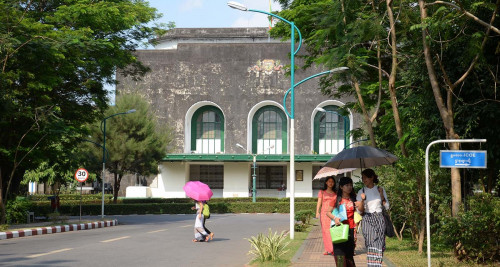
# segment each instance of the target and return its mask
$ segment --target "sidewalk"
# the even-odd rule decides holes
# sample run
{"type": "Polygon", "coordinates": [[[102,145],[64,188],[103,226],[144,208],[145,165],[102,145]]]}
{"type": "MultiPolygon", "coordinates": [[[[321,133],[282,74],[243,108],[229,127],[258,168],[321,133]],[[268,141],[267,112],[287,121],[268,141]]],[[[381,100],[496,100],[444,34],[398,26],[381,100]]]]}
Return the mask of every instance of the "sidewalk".
{"type": "MultiPolygon", "coordinates": [[[[321,228],[319,224],[312,227],[313,228],[304,242],[292,260],[292,267],[302,267],[311,266],[320,267],[335,266],[335,262],[333,257],[328,255],[323,255],[324,249],[322,237],[321,228]]],[[[366,249],[364,243],[364,239],[362,234],[358,234],[357,244],[355,251],[356,255],[354,258],[356,266],[367,266],[366,259],[366,249]]],[[[393,266],[391,263],[387,264],[385,257],[384,259],[383,266],[393,266]]]]}

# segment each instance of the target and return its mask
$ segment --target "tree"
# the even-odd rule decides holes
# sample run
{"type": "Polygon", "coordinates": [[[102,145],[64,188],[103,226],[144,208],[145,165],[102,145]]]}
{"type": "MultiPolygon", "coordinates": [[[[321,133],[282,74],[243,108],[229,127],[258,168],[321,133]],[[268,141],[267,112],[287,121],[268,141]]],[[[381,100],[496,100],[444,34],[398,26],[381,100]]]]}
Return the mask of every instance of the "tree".
{"type": "MultiPolygon", "coordinates": [[[[442,1],[428,3],[423,0],[418,0],[421,24],[423,52],[429,81],[442,121],[446,134],[446,139],[460,139],[460,133],[456,131],[457,126],[455,116],[456,105],[460,99],[456,91],[461,87],[467,86],[467,82],[477,83],[474,81],[469,81],[475,72],[492,70],[498,68],[498,43],[497,39],[498,31],[495,21],[498,17],[499,1],[494,5],[485,2],[467,1],[456,1],[459,5],[442,1]],[[493,54],[497,58],[497,62],[488,62],[488,57],[493,54]],[[474,15],[467,10],[475,10],[479,15],[474,15]],[[433,7],[438,4],[443,4],[447,7],[433,7]],[[465,18],[457,19],[461,14],[466,14],[465,18]],[[458,54],[455,49],[463,52],[458,54]]],[[[452,215],[457,216],[462,199],[461,177],[459,169],[451,168],[452,197],[452,215]]],[[[450,143],[450,148],[455,151],[460,149],[460,143],[450,143]]],[[[496,84],[498,73],[492,73],[492,80],[496,84]]]]}
{"type": "MultiPolygon", "coordinates": [[[[333,91],[334,86],[343,76],[339,75],[320,79],[323,93],[334,96],[346,94],[357,96],[357,101],[348,105],[363,115],[366,126],[365,130],[373,143],[393,151],[399,150],[398,155],[405,156],[406,150],[409,157],[392,167],[399,176],[387,179],[390,184],[400,185],[390,179],[399,179],[403,185],[414,184],[415,179],[422,181],[422,173],[415,171],[423,166],[421,155],[430,141],[445,138],[487,138],[488,159],[489,171],[481,172],[468,170],[463,172],[484,185],[490,191],[498,184],[500,143],[496,137],[498,130],[490,126],[499,120],[500,108],[496,89],[499,78],[498,11],[500,0],[495,3],[472,1],[435,2],[419,1],[418,5],[413,1],[372,1],[280,0],[283,10],[279,14],[296,24],[303,34],[307,50],[305,69],[312,64],[320,64],[330,68],[340,66],[350,66],[349,76],[344,85],[333,91]],[[421,163],[411,163],[420,158],[421,163]]],[[[452,210],[454,215],[461,200],[460,174],[456,168],[451,170],[452,187],[440,186],[434,196],[445,195],[445,189],[451,188],[452,210]]],[[[423,209],[415,209],[411,215],[412,236],[417,240],[421,252],[424,236],[423,209]]],[[[406,203],[422,204],[423,192],[422,187],[416,187],[404,198],[406,203]]],[[[279,25],[272,31],[276,36],[289,37],[288,28],[279,25]]],[[[450,144],[450,149],[459,149],[458,144],[450,144]]],[[[394,214],[399,218],[408,214],[394,214]]]]}
{"type": "MultiPolygon", "coordinates": [[[[173,131],[166,125],[159,124],[148,103],[140,95],[118,95],[116,104],[105,112],[104,116],[108,116],[133,109],[137,112],[116,116],[108,119],[106,126],[106,148],[109,152],[110,158],[106,159],[106,166],[110,172],[114,174],[114,202],[117,201],[118,194],[122,177],[127,173],[139,173],[142,175],[158,174],[158,165],[167,152],[167,147],[173,139],[173,131]]],[[[103,142],[102,123],[100,122],[92,126],[92,139],[102,144],[103,142]]],[[[97,148],[93,150],[96,156],[102,155],[102,150],[97,148]]]]}
{"type": "Polygon", "coordinates": [[[5,202],[10,193],[17,190],[26,169],[33,169],[47,158],[52,158],[56,150],[46,149],[54,141],[59,140],[70,132],[84,133],[82,126],[100,117],[107,106],[106,92],[103,85],[115,83],[113,75],[116,70],[125,70],[124,75],[140,76],[148,70],[136,58],[132,53],[141,41],[153,38],[164,31],[158,26],[145,26],[160,16],[154,8],[149,7],[147,3],[139,0],[95,1],[88,0],[36,1],[25,1],[3,0],[0,4],[0,126],[0,191],[1,224],[5,222],[5,202]]]}
{"type": "MultiPolygon", "coordinates": [[[[306,60],[306,68],[314,63],[323,65],[330,69],[339,66],[347,66],[351,69],[347,74],[346,80],[347,84],[335,92],[331,92],[331,86],[337,82],[340,75],[322,78],[322,88],[324,93],[330,95],[351,94],[357,96],[357,104],[350,106],[361,112],[372,146],[376,146],[376,142],[373,129],[377,118],[381,115],[380,104],[387,98],[382,93],[385,86],[389,95],[393,117],[402,155],[408,156],[405,144],[403,124],[400,118],[396,90],[397,83],[396,79],[400,57],[397,34],[404,35],[404,30],[398,33],[392,8],[393,0],[385,3],[372,1],[368,3],[362,0],[348,1],[304,0],[283,0],[279,1],[285,9],[280,14],[285,18],[295,22],[301,31],[305,41],[308,54],[304,56],[306,60]]],[[[275,35],[284,37],[289,36],[289,29],[283,25],[278,25],[273,31],[275,35]]]]}

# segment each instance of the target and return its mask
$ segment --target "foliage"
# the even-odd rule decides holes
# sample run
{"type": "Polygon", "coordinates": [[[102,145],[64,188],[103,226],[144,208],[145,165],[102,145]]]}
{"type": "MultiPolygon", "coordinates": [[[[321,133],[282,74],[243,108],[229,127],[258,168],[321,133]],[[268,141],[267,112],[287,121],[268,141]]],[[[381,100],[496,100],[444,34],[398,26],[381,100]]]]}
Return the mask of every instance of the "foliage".
{"type": "Polygon", "coordinates": [[[496,262],[500,261],[498,238],[500,235],[500,199],[484,193],[473,196],[468,199],[470,208],[469,210],[462,210],[457,217],[445,216],[442,219],[439,231],[440,240],[446,244],[452,246],[455,252],[455,256],[460,260],[469,260],[477,263],[496,262]]]}
{"type": "MultiPolygon", "coordinates": [[[[292,22],[300,29],[308,53],[303,56],[305,60],[304,69],[316,64],[327,69],[343,66],[350,67],[349,71],[336,75],[331,75],[321,79],[321,93],[334,97],[362,95],[357,102],[345,105],[354,112],[362,113],[360,98],[373,114],[373,126],[377,145],[390,151],[398,151],[402,144],[406,145],[408,153],[393,153],[400,155],[400,161],[389,168],[381,168],[381,181],[388,191],[394,223],[404,234],[409,232],[414,240],[419,240],[419,251],[422,251],[425,209],[424,192],[424,152],[427,145],[433,140],[447,138],[487,138],[488,142],[480,148],[488,150],[488,170],[464,170],[461,174],[466,182],[463,195],[469,195],[477,184],[481,191],[490,192],[499,184],[500,164],[500,145],[497,128],[491,126],[498,122],[500,115],[497,86],[499,65],[498,30],[500,25],[498,5],[487,2],[469,1],[453,2],[439,1],[435,2],[421,1],[429,18],[421,19],[421,11],[415,1],[389,1],[369,2],[360,0],[346,1],[311,0],[278,0],[284,9],[277,14],[292,22]],[[388,93],[390,85],[385,79],[395,72],[395,99],[388,93]],[[399,111],[403,135],[399,137],[396,133],[395,108],[399,111]],[[431,60],[426,63],[422,44],[429,45],[431,60]],[[396,24],[391,28],[389,12],[394,12],[396,24]],[[360,92],[355,91],[354,81],[359,81],[360,92]],[[379,107],[377,91],[383,87],[379,107]],[[390,44],[394,37],[397,45],[390,44]],[[397,56],[393,55],[393,48],[397,50],[397,56]],[[395,29],[395,37],[389,31],[395,29]],[[431,80],[432,72],[437,78],[431,80]],[[379,77],[379,69],[383,76],[379,77]]],[[[450,202],[458,203],[457,196],[461,195],[459,175],[455,171],[453,193],[445,170],[431,169],[431,209],[440,215],[450,214],[450,202]]],[[[290,27],[285,23],[279,23],[270,33],[285,39],[290,37],[290,27]]],[[[461,149],[477,149],[478,144],[462,144],[461,149]]],[[[431,219],[435,230],[440,218],[434,214],[431,219]]],[[[436,154],[431,154],[431,161],[436,167],[436,154]]],[[[366,119],[366,114],[361,114],[365,120],[365,126],[370,126],[366,119]]],[[[365,132],[370,133],[370,127],[364,127],[365,132]]]]}
{"type": "Polygon", "coordinates": [[[6,208],[7,212],[7,220],[10,224],[17,223],[26,223],[27,219],[27,212],[32,210],[32,203],[24,198],[16,198],[15,200],[11,200],[7,202],[6,208]]]}
{"type": "MultiPolygon", "coordinates": [[[[406,233],[406,236],[410,235],[413,240],[419,243],[419,251],[422,252],[425,227],[425,169],[424,162],[419,159],[426,157],[421,149],[418,153],[414,152],[407,158],[402,157],[392,166],[382,167],[378,169],[378,173],[380,181],[380,186],[385,187],[391,207],[389,211],[394,225],[398,233],[400,240],[406,233]]],[[[446,174],[446,169],[434,168],[430,168],[431,186],[430,196],[431,198],[430,207],[433,212],[432,223],[437,223],[440,214],[450,214],[449,204],[451,200],[450,195],[441,193],[449,191],[449,181],[446,174]]],[[[430,162],[434,164],[438,158],[432,157],[430,162]]]]}
{"type": "MultiPolygon", "coordinates": [[[[105,201],[105,215],[112,215],[147,214],[193,214],[196,212],[190,209],[193,205],[192,201],[188,201],[148,203],[141,202],[135,203],[123,203],[116,204],[105,201]]],[[[248,202],[218,202],[210,201],[210,209],[212,214],[233,213],[289,213],[289,204],[277,202],[273,203],[269,202],[256,203],[248,202]]],[[[61,206],[58,210],[62,214],[70,216],[75,216],[79,215],[80,205],[80,200],[66,200],[61,202],[61,206]]],[[[82,206],[82,215],[101,215],[101,205],[100,201],[90,200],[84,200],[82,206]]],[[[34,202],[32,210],[38,216],[47,216],[52,210],[48,201],[34,202]]],[[[314,210],[316,206],[316,202],[302,202],[296,204],[296,210],[314,210]]]]}
{"type": "MultiPolygon", "coordinates": [[[[167,147],[173,139],[173,132],[168,125],[160,125],[148,102],[138,95],[122,95],[117,98],[116,105],[107,110],[105,114],[106,118],[101,122],[94,124],[91,128],[93,140],[97,140],[98,143],[104,143],[104,136],[101,131],[106,131],[106,149],[109,153],[110,157],[106,160],[106,166],[110,172],[114,173],[114,194],[115,202],[117,199],[121,180],[124,174],[129,173],[137,173],[141,175],[157,174],[159,170],[157,165],[167,152],[167,147]],[[124,112],[135,109],[135,112],[128,114],[124,112]]],[[[102,149],[92,147],[93,154],[97,157],[102,154],[102,149]]]]}
{"type": "Polygon", "coordinates": [[[313,210],[298,210],[295,214],[295,220],[298,221],[302,222],[304,224],[310,224],[310,221],[314,216],[315,215],[313,210]]]}
{"type": "Polygon", "coordinates": [[[287,252],[286,248],[290,242],[285,242],[286,236],[285,231],[282,231],[279,235],[277,232],[273,233],[270,228],[268,234],[269,235],[265,236],[261,233],[258,234],[257,237],[252,236],[250,239],[246,239],[251,243],[252,250],[249,251],[249,253],[255,256],[258,260],[262,262],[267,261],[274,261],[278,260],[287,252]]]}
{"type": "Polygon", "coordinates": [[[161,15],[145,1],[126,0],[108,1],[73,0],[51,1],[20,1],[6,0],[0,2],[0,129],[0,180],[2,191],[0,192],[1,220],[5,219],[4,204],[10,192],[18,192],[19,186],[26,169],[36,170],[39,164],[46,161],[50,167],[55,162],[62,164],[54,167],[54,174],[60,175],[73,168],[65,164],[71,157],[71,153],[78,144],[74,139],[81,134],[86,135],[85,125],[100,117],[107,106],[107,92],[103,85],[115,83],[114,74],[117,69],[125,70],[123,74],[138,77],[149,70],[139,62],[133,53],[143,40],[152,39],[165,31],[160,27],[147,25],[161,15]]]}
{"type": "MultiPolygon", "coordinates": [[[[80,198],[84,201],[89,201],[96,200],[101,201],[102,199],[102,194],[84,194],[80,195],[79,193],[77,194],[60,194],[58,195],[60,199],[61,202],[69,200],[80,200],[80,198]]],[[[36,195],[32,195],[28,196],[28,199],[34,202],[44,201],[48,201],[48,197],[51,197],[51,195],[43,195],[40,194],[36,195]]],[[[112,194],[105,194],[105,200],[109,200],[112,198],[112,194]]]]}

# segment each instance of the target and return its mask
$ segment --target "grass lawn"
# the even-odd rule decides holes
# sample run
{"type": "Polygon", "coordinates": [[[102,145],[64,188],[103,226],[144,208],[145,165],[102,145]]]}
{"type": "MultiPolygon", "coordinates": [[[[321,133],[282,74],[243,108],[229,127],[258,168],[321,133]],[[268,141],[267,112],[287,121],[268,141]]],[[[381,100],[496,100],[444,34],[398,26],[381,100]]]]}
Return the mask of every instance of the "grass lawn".
{"type": "Polygon", "coordinates": [[[314,224],[313,222],[304,232],[295,232],[294,236],[294,240],[290,240],[289,236],[287,236],[286,241],[291,243],[285,248],[289,251],[285,253],[280,261],[272,262],[271,261],[263,262],[257,261],[255,260],[250,263],[250,266],[259,267],[285,267],[291,265],[291,260],[295,255],[305,239],[306,239],[314,224]]]}
{"type": "MultiPolygon", "coordinates": [[[[424,252],[420,256],[418,253],[418,248],[416,244],[409,240],[400,241],[395,238],[386,238],[386,250],[384,253],[384,257],[386,257],[398,267],[416,267],[427,266],[427,261],[426,246],[423,247],[424,252]]],[[[474,266],[479,266],[478,264],[461,262],[455,259],[452,251],[441,248],[436,248],[432,245],[431,250],[431,265],[440,267],[441,266],[465,267],[474,266]]],[[[480,265],[483,266],[499,266],[494,264],[489,265],[480,265]]]]}

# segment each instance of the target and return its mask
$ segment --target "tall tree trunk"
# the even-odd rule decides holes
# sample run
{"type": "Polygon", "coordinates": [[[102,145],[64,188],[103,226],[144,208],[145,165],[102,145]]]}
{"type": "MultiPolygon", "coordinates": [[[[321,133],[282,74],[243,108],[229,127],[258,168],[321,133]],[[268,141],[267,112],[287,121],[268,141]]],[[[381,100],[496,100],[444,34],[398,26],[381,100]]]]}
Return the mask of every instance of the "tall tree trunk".
{"type": "MultiPolygon", "coordinates": [[[[441,116],[446,133],[448,139],[457,139],[460,137],[455,133],[454,129],[451,94],[450,90],[448,90],[448,100],[447,98],[448,108],[445,104],[440,89],[437,76],[433,65],[430,47],[428,43],[428,35],[425,26],[422,30],[422,39],[424,55],[426,65],[430,82],[437,106],[441,116]]],[[[461,202],[461,193],[460,174],[457,168],[452,168],[451,171],[452,195],[452,216],[457,216],[458,208],[461,202]]],[[[422,24],[426,24],[427,14],[424,0],[418,0],[420,10],[421,22],[422,24]]],[[[450,149],[458,149],[458,143],[450,143],[450,149]]]]}
{"type": "Polygon", "coordinates": [[[367,125],[371,143],[371,146],[376,147],[375,139],[374,135],[373,126],[365,106],[363,98],[361,93],[361,89],[356,79],[352,79],[354,80],[352,81],[356,91],[359,103],[363,113],[363,117],[367,125]]]}
{"type": "Polygon", "coordinates": [[[118,190],[119,190],[118,175],[117,173],[114,173],[114,177],[113,194],[113,203],[117,204],[118,190]]]}
{"type": "Polygon", "coordinates": [[[421,254],[423,253],[423,245],[426,231],[425,230],[425,217],[426,216],[422,217],[419,224],[420,224],[420,226],[418,232],[418,253],[421,254]]]}
{"type": "Polygon", "coordinates": [[[404,141],[402,141],[403,137],[403,129],[402,127],[398,109],[398,105],[395,85],[398,63],[397,54],[396,27],[394,17],[392,9],[392,0],[386,0],[387,10],[390,24],[390,28],[392,61],[391,72],[389,77],[389,81],[388,85],[389,89],[392,108],[395,125],[398,138],[399,139],[401,152],[403,156],[408,157],[408,155],[404,141]]]}
{"type": "Polygon", "coordinates": [[[0,213],[1,211],[0,218],[0,224],[5,224],[6,222],[6,213],[5,204],[3,196],[3,178],[1,169],[1,165],[0,168],[0,213]]]}

